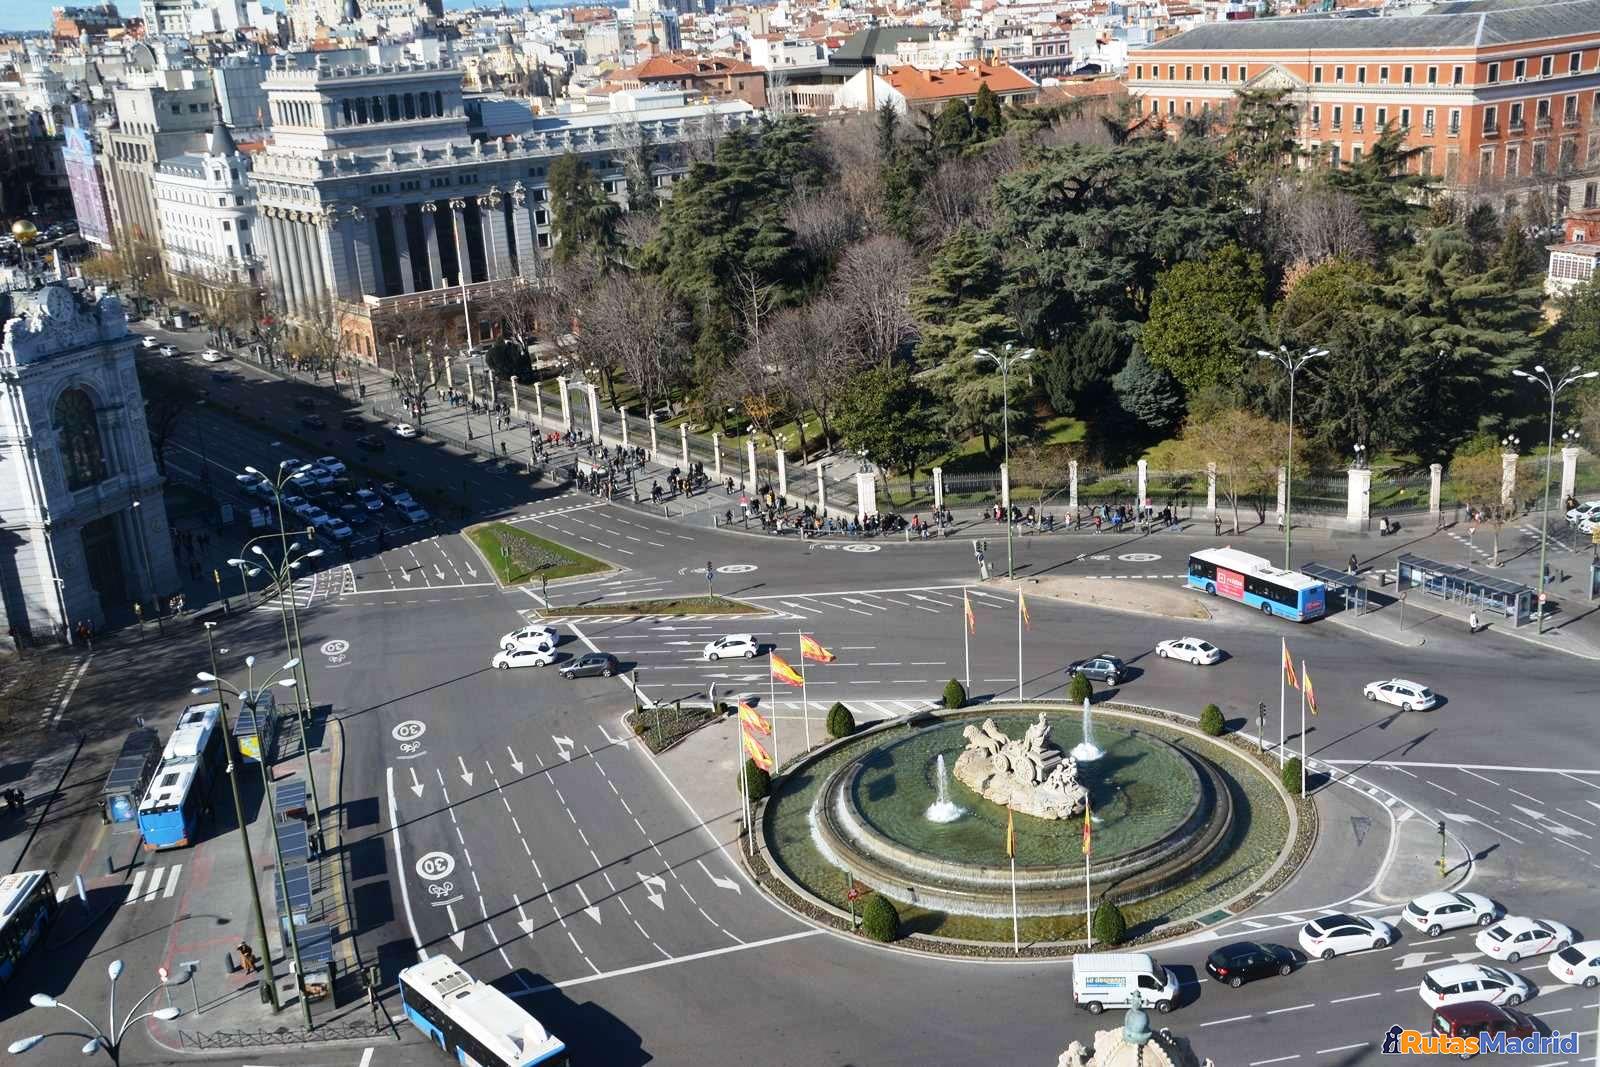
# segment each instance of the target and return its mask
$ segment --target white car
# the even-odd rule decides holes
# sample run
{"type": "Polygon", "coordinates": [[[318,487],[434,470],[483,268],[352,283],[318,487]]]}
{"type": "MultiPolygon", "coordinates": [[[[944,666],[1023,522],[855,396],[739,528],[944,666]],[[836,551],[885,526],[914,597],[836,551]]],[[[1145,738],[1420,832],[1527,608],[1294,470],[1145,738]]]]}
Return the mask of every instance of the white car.
{"type": "Polygon", "coordinates": [[[162,356],[171,357],[175,357],[179,355],[178,349],[173,344],[162,344],[159,348],[159,352],[162,356]]]}
{"type": "Polygon", "coordinates": [[[258,475],[246,473],[235,475],[235,481],[238,488],[247,492],[255,492],[258,485],[262,484],[262,479],[258,475]]]}
{"type": "Polygon", "coordinates": [[[347,473],[347,466],[334,456],[323,456],[316,460],[317,466],[335,476],[341,476],[347,473]]]}
{"type": "Polygon", "coordinates": [[[1409,925],[1431,937],[1437,937],[1444,931],[1473,925],[1488,926],[1502,912],[1493,900],[1475,893],[1463,892],[1436,891],[1414,898],[1402,911],[1403,920],[1409,925]]]}
{"type": "Polygon", "coordinates": [[[156,349],[161,344],[155,337],[146,335],[141,337],[141,346],[145,349],[156,349]]]}
{"type": "Polygon", "coordinates": [[[1341,913],[1335,913],[1313,919],[1300,929],[1298,938],[1301,948],[1309,957],[1327,960],[1343,954],[1386,947],[1397,940],[1398,932],[1386,921],[1341,913]]]}
{"type": "Polygon", "coordinates": [[[1397,678],[1369,683],[1362,690],[1367,700],[1375,702],[1380,701],[1400,707],[1402,711],[1429,710],[1437,705],[1438,697],[1434,692],[1419,683],[1397,678]]]}
{"type": "Polygon", "coordinates": [[[1475,964],[1454,964],[1427,972],[1418,987],[1419,996],[1430,1008],[1470,1001],[1485,1001],[1499,1005],[1516,1006],[1535,994],[1536,990],[1527,979],[1497,967],[1475,964]]]}
{"type": "Polygon", "coordinates": [[[293,474],[290,479],[293,484],[303,489],[315,489],[318,484],[316,477],[310,470],[302,469],[293,474]]]}
{"type": "Polygon", "coordinates": [[[1159,641],[1155,647],[1158,657],[1178,659],[1197,665],[1209,665],[1219,662],[1223,654],[1221,650],[1209,642],[1195,637],[1183,637],[1178,639],[1159,641]]]}
{"type": "Polygon", "coordinates": [[[412,425],[405,423],[398,423],[393,426],[393,432],[397,437],[409,439],[417,437],[417,431],[412,425]]]}
{"type": "Polygon", "coordinates": [[[707,644],[703,650],[704,659],[716,661],[722,658],[742,657],[747,659],[754,658],[760,651],[759,645],[751,634],[735,634],[722,637],[707,644]]]}
{"type": "Polygon", "coordinates": [[[557,644],[558,632],[555,627],[545,624],[531,624],[501,636],[500,644],[501,650],[509,650],[529,643],[536,644],[542,643],[552,645],[557,644]]]}
{"type": "Polygon", "coordinates": [[[209,363],[219,363],[225,361],[228,357],[218,349],[207,349],[202,352],[201,357],[202,361],[209,363]]]}
{"type": "Polygon", "coordinates": [[[1514,964],[1524,957],[1531,956],[1566,948],[1577,939],[1571,928],[1557,922],[1520,916],[1508,916],[1479,932],[1476,937],[1476,948],[1494,959],[1514,964]]]}
{"type": "Polygon", "coordinates": [[[492,659],[492,667],[503,670],[515,667],[524,667],[529,666],[540,667],[552,664],[555,659],[554,651],[548,646],[538,647],[517,648],[499,651],[492,659]]]}
{"type": "Polygon", "coordinates": [[[1600,500],[1591,500],[1579,504],[1566,512],[1566,517],[1569,522],[1579,522],[1586,519],[1593,519],[1600,510],[1600,500]]]}
{"type": "Polygon", "coordinates": [[[1574,944],[1555,953],[1548,962],[1548,969],[1553,976],[1563,983],[1593,988],[1600,985],[1600,940],[1590,940],[1574,944]]]}
{"type": "Polygon", "coordinates": [[[368,489],[357,489],[354,494],[355,499],[368,511],[380,511],[383,507],[383,501],[379,495],[368,489]]]}
{"type": "Polygon", "coordinates": [[[1597,512],[1582,520],[1578,523],[1578,527],[1581,532],[1592,534],[1600,523],[1600,511],[1597,512]]]}

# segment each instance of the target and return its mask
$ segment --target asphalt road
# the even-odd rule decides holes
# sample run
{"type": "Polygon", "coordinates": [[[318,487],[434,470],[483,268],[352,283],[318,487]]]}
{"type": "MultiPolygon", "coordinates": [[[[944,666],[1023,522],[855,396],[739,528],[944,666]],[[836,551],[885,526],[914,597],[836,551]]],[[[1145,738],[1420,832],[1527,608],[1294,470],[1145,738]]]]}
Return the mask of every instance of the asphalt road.
{"type": "MultiPolygon", "coordinates": [[[[961,1064],[987,1062],[1051,1063],[1066,1044],[1106,1025],[1071,1009],[1069,965],[916,959],[818,932],[760,898],[699,824],[723,812],[692,811],[636,744],[622,742],[619,716],[631,698],[623,679],[562,680],[549,670],[490,671],[497,638],[539,605],[530,593],[498,591],[448,518],[385,543],[366,542],[305,593],[304,640],[318,701],[334,703],[346,733],[344,804],[359,813],[346,840],[361,956],[392,974],[423,950],[448,952],[519,999],[570,1044],[581,1063],[961,1064]]],[[[1592,664],[1489,633],[1470,640],[1455,627],[1430,626],[1423,648],[1404,648],[1326,623],[1291,627],[1224,604],[1213,622],[1182,624],[1030,599],[1031,625],[1022,636],[1023,694],[1059,695],[1065,663],[1104,648],[1138,668],[1116,697],[1193,713],[1210,700],[1252,725],[1257,700],[1268,702],[1275,736],[1280,639],[1311,667],[1322,706],[1304,742],[1315,757],[1396,798],[1391,816],[1445,820],[1477,860],[1469,886],[1518,912],[1557,918],[1590,935],[1600,831],[1600,745],[1588,721],[1600,676],[1592,664]],[[1359,699],[1362,683],[1397,674],[1434,686],[1446,703],[1432,714],[1391,714],[1359,699]],[[1228,650],[1224,663],[1202,669],[1155,659],[1154,641],[1190,631],[1228,650]]],[[[727,690],[766,691],[765,660],[703,663],[697,647],[720,632],[747,631],[792,653],[797,630],[814,634],[840,658],[807,671],[812,701],[847,700],[864,716],[895,714],[936,697],[947,678],[971,676],[974,694],[1007,697],[1018,690],[1015,598],[989,589],[971,591],[978,632],[963,638],[961,593],[975,572],[971,544],[868,543],[868,551],[711,531],[488,469],[425,442],[391,442],[385,459],[417,482],[465,488],[477,513],[497,513],[619,565],[619,573],[552,589],[553,607],[703,591],[710,561],[718,590],[770,609],[748,622],[598,618],[563,627],[563,651],[612,650],[654,700],[727,690]]],[[[1199,978],[1210,939],[1157,953],[1188,979],[1182,1006],[1164,1019],[1220,1064],[1372,1064],[1390,1023],[1424,1026],[1428,1013],[1414,989],[1427,968],[1472,952],[1470,932],[1322,963],[1234,991],[1199,978]]],[[[1019,572],[1097,574],[1112,582],[1174,582],[1197,538],[1084,536],[1019,539],[1019,572]]],[[[1291,943],[1302,919],[1331,906],[1387,917],[1399,911],[1364,892],[1376,871],[1353,870],[1344,879],[1301,880],[1218,934],[1291,943]]],[[[272,432],[227,422],[226,404],[179,431],[174,460],[209,465],[216,481],[287,448],[272,432]]],[[[1551,1025],[1580,1030],[1593,1049],[1595,994],[1553,985],[1540,957],[1517,965],[1541,990],[1528,1007],[1551,1025]]],[[[294,426],[293,385],[228,384],[287,430],[294,426]]],[[[1307,539],[1300,551],[1332,562],[1405,545],[1307,539]]],[[[262,1051],[229,1063],[357,1063],[361,1053],[317,1049],[289,1056],[262,1051]]],[[[380,1062],[435,1064],[438,1055],[410,1034],[380,1062]]],[[[779,694],[779,734],[799,723],[793,695],[779,694]]],[[[349,444],[335,432],[316,441],[348,461],[349,444]]],[[[139,937],[117,917],[105,938],[139,937]]],[[[1283,732],[1299,747],[1297,705],[1283,732]]],[[[1456,543],[1436,536],[1427,553],[1442,556],[1456,543]]],[[[147,1048],[126,1063],[164,1060],[147,1048]]],[[[993,534],[990,561],[1005,555],[993,534]]]]}

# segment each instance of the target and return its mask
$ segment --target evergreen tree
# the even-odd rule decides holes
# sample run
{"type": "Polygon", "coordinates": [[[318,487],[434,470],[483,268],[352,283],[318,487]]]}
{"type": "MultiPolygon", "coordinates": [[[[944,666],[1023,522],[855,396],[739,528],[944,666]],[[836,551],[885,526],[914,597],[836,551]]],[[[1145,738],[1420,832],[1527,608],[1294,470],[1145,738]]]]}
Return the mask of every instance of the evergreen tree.
{"type": "Polygon", "coordinates": [[[1004,275],[1000,259],[989,238],[974,226],[963,224],[945,240],[930,262],[923,280],[911,290],[910,309],[921,330],[917,353],[922,362],[935,363],[954,358],[969,360],[974,349],[998,345],[1010,333],[1010,322],[1003,309],[1000,291],[1004,275]]]}
{"type": "Polygon", "coordinates": [[[1352,196],[1371,231],[1381,254],[1386,256],[1412,243],[1415,231],[1427,214],[1426,200],[1434,186],[1430,177],[1410,171],[1410,164],[1425,150],[1420,147],[1404,147],[1405,131],[1389,125],[1362,159],[1346,167],[1329,171],[1325,178],[1331,186],[1352,196]]]}
{"type": "Polygon", "coordinates": [[[865,371],[851,380],[839,402],[833,419],[846,447],[855,450],[865,449],[872,460],[892,472],[903,472],[910,478],[919,464],[935,453],[941,443],[934,401],[926,387],[912,377],[908,369],[900,364],[865,371]]]}
{"type": "Polygon", "coordinates": [[[1214,383],[1230,381],[1240,370],[1242,348],[1265,300],[1265,281],[1261,257],[1230,243],[1201,259],[1180,263],[1160,276],[1151,301],[1149,318],[1141,333],[1141,343],[1152,364],[1171,373],[1191,394],[1214,383]]]}
{"type": "Polygon", "coordinates": [[[1111,379],[1120,407],[1146,428],[1157,433],[1169,432],[1182,419],[1184,404],[1182,389],[1171,375],[1152,364],[1144,353],[1142,346],[1135,345],[1126,365],[1111,379]]]}
{"type": "Polygon", "coordinates": [[[1092,410],[1108,391],[1112,379],[1127,358],[1128,346],[1121,327],[1106,318],[1098,318],[1086,327],[1073,333],[1067,341],[1049,350],[1041,361],[1042,378],[1052,407],[1059,415],[1092,410]]]}
{"type": "Polygon", "coordinates": [[[1528,239],[1525,229],[1515,212],[1507,212],[1493,263],[1507,278],[1520,283],[1542,282],[1547,263],[1546,255],[1540,247],[1528,239]]]}
{"type": "Polygon", "coordinates": [[[1254,184],[1289,173],[1296,167],[1303,153],[1297,142],[1298,122],[1295,106],[1288,88],[1278,89],[1241,89],[1237,91],[1232,112],[1228,117],[1228,130],[1224,144],[1227,153],[1248,183],[1254,184]]]}
{"type": "Polygon", "coordinates": [[[952,98],[943,105],[935,121],[934,129],[937,146],[945,156],[958,152],[972,142],[973,125],[968,103],[962,98],[952,98]]]}
{"type": "Polygon", "coordinates": [[[998,99],[986,82],[979,86],[971,112],[971,121],[977,139],[983,140],[999,136],[1004,133],[1006,120],[998,99]]]}
{"type": "Polygon", "coordinates": [[[555,238],[555,256],[558,261],[569,261],[583,254],[591,254],[604,264],[614,259],[618,244],[615,230],[621,209],[606,197],[598,181],[588,167],[575,153],[567,152],[550,165],[548,175],[551,220],[555,238]]]}
{"type": "Polygon", "coordinates": [[[897,156],[899,147],[899,115],[891,102],[886,101],[878,107],[876,115],[876,138],[879,160],[885,164],[891,161],[897,156]]]}

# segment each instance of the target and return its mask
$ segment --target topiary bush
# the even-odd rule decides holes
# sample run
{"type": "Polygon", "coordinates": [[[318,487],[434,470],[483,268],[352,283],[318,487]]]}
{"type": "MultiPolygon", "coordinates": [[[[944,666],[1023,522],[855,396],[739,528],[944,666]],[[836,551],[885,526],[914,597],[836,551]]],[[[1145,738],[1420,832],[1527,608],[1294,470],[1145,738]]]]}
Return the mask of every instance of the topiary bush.
{"type": "Polygon", "coordinates": [[[882,895],[875,893],[867,897],[862,911],[861,930],[864,935],[879,942],[889,942],[897,939],[899,932],[899,918],[897,910],[892,901],[882,895]]]}
{"type": "Polygon", "coordinates": [[[1199,728],[1208,735],[1215,737],[1220,736],[1224,733],[1226,726],[1222,712],[1218,705],[1213,703],[1205,706],[1199,720],[1199,728]]]}
{"type": "Polygon", "coordinates": [[[943,694],[943,702],[945,707],[950,710],[958,709],[964,706],[967,701],[967,694],[961,683],[956,679],[952,678],[946,684],[943,694]]]}
{"type": "Polygon", "coordinates": [[[1127,937],[1127,920],[1119,906],[1110,901],[1102,901],[1093,914],[1092,926],[1093,938],[1097,944],[1112,945],[1121,944],[1127,937]]]}
{"type": "Polygon", "coordinates": [[[1069,681],[1068,696],[1073,703],[1081,705],[1084,700],[1092,698],[1093,690],[1092,682],[1081,672],[1075,672],[1069,681]]]}
{"type": "Polygon", "coordinates": [[[1301,790],[1302,778],[1302,762],[1300,757],[1291,757],[1283,766],[1281,770],[1281,777],[1283,788],[1293,796],[1298,796],[1301,790]]]}
{"type": "Polygon", "coordinates": [[[745,789],[747,798],[753,802],[763,799],[770,793],[771,777],[769,772],[759,766],[754,759],[747,758],[740,779],[741,786],[745,789]]]}
{"type": "Polygon", "coordinates": [[[828,711],[826,722],[826,727],[830,737],[837,739],[845,737],[854,733],[856,728],[856,722],[850,709],[840,702],[835,702],[828,711]]]}

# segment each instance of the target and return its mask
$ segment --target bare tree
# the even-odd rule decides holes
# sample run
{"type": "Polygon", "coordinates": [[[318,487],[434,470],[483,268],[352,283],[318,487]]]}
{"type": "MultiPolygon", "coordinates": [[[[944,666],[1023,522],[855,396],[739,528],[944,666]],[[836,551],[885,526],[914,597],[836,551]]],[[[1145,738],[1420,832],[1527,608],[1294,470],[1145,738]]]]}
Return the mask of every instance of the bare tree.
{"type": "Polygon", "coordinates": [[[916,254],[908,243],[897,237],[879,235],[850,246],[843,255],[835,272],[832,289],[844,317],[839,325],[854,342],[867,362],[885,365],[914,335],[914,323],[909,311],[909,292],[919,270],[916,254]]]}
{"type": "Polygon", "coordinates": [[[874,219],[881,206],[880,171],[884,161],[881,157],[875,115],[858,113],[837,121],[823,122],[816,127],[816,143],[830,161],[829,171],[837,176],[837,192],[851,208],[856,217],[866,220],[874,219]]]}
{"type": "Polygon", "coordinates": [[[865,230],[866,218],[840,188],[830,188],[811,195],[798,196],[790,202],[786,211],[786,223],[795,234],[797,244],[813,262],[831,264],[850,242],[858,239],[865,230]]]}
{"type": "Polygon", "coordinates": [[[1353,199],[1347,194],[1327,188],[1320,183],[1289,180],[1277,183],[1268,192],[1264,209],[1264,231],[1274,235],[1283,263],[1313,266],[1332,258],[1371,262],[1376,254],[1376,247],[1369,229],[1353,199]]]}
{"type": "Polygon", "coordinates": [[[776,318],[778,294],[774,285],[764,282],[753,271],[739,270],[734,279],[736,305],[735,310],[745,341],[744,346],[731,363],[723,388],[724,398],[742,407],[756,429],[777,444],[775,431],[785,407],[786,396],[781,385],[768,336],[776,318]]]}
{"type": "Polygon", "coordinates": [[[817,414],[823,434],[821,448],[826,451],[833,438],[832,421],[833,406],[848,380],[862,365],[859,350],[845,337],[840,325],[845,311],[834,298],[825,296],[804,307],[785,310],[773,318],[768,337],[769,350],[777,366],[782,387],[798,414],[802,462],[810,458],[810,443],[806,438],[804,413],[808,410],[817,414]]]}
{"type": "Polygon", "coordinates": [[[607,278],[594,292],[584,315],[583,351],[595,357],[599,365],[616,367],[637,389],[647,412],[656,410],[683,378],[685,316],[668,289],[648,275],[619,273],[607,278]]]}

